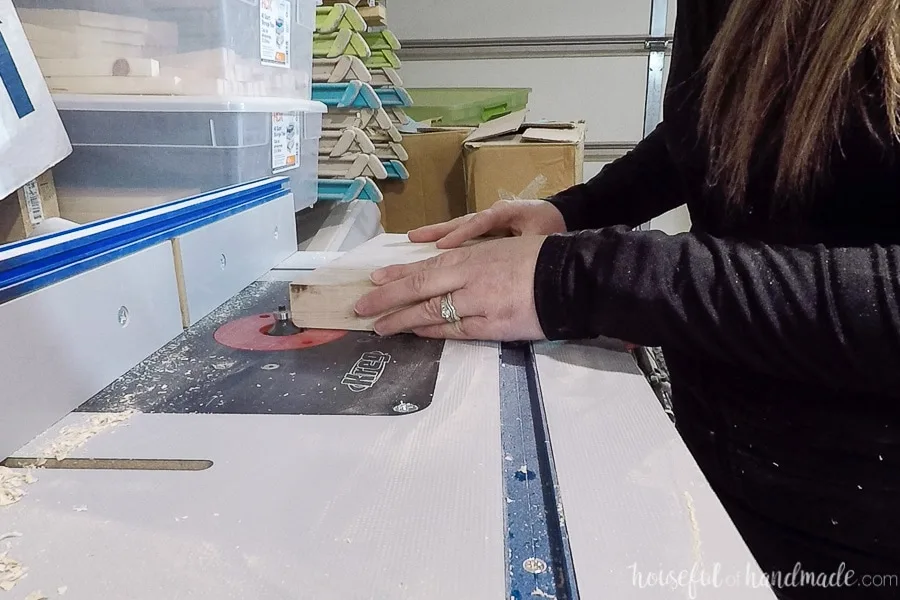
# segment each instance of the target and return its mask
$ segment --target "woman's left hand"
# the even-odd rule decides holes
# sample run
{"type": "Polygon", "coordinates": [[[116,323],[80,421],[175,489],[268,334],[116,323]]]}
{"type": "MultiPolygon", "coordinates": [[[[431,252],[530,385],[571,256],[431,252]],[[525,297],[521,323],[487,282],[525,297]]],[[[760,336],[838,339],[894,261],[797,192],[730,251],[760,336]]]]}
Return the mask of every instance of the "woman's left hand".
{"type": "Polygon", "coordinates": [[[390,266],[374,272],[371,277],[377,288],[359,300],[355,310],[361,317],[373,317],[387,313],[375,323],[376,333],[385,336],[408,331],[429,338],[499,341],[531,341],[545,338],[535,310],[534,295],[534,277],[537,258],[546,236],[526,236],[484,242],[449,251],[430,259],[416,263],[390,266]],[[442,298],[449,293],[460,320],[451,324],[442,315],[442,298]]]}

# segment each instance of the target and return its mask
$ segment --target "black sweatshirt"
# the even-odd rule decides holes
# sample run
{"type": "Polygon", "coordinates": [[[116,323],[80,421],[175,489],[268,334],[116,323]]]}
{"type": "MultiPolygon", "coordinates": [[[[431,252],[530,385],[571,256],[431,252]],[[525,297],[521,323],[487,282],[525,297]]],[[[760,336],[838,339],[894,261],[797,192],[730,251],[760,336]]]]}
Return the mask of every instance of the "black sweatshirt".
{"type": "MultiPolygon", "coordinates": [[[[663,123],[628,155],[606,166],[596,178],[549,199],[561,210],[570,233],[548,238],[539,256],[535,284],[536,309],[545,333],[550,339],[575,339],[603,335],[663,349],[670,368],[678,428],[764,568],[790,571],[799,560],[804,568],[834,571],[842,559],[858,572],[900,573],[900,185],[900,144],[876,141],[856,115],[849,119],[826,176],[805,199],[799,211],[780,210],[772,200],[773,164],[764,160],[753,166],[746,207],[735,215],[726,211],[722,195],[705,185],[706,150],[697,133],[699,97],[703,82],[699,66],[729,6],[726,0],[680,0],[663,123]],[[671,236],[632,228],[686,202],[694,225],[690,233],[671,236]]],[[[900,598],[900,587],[864,590],[900,598]]]]}

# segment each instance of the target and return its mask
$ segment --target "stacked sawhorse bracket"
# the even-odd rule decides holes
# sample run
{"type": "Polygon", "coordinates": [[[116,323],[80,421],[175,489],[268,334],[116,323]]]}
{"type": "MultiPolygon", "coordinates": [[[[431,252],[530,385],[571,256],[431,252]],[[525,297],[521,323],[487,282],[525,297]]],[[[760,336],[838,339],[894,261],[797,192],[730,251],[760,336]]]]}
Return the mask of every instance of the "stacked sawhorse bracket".
{"type": "MultiPolygon", "coordinates": [[[[358,178],[371,180],[405,179],[409,176],[405,166],[408,156],[402,145],[402,128],[410,121],[403,110],[413,103],[402,85],[398,70],[400,63],[396,53],[400,46],[398,40],[386,27],[386,11],[384,6],[362,6],[360,2],[332,2],[317,9],[313,69],[313,98],[326,104],[329,110],[323,121],[323,129],[319,152],[320,196],[335,197],[338,181],[344,186],[346,199],[357,199],[351,192],[359,189],[358,178]]],[[[381,198],[373,183],[366,187],[365,196],[381,198]]]]}

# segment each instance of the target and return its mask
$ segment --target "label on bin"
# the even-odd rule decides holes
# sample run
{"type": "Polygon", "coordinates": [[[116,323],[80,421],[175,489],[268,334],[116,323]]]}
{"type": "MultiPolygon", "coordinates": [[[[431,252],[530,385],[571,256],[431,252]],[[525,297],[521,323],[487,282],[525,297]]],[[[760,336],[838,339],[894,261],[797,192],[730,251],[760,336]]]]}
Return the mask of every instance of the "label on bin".
{"type": "Polygon", "coordinates": [[[301,121],[297,113],[272,113],[272,167],[273,173],[279,173],[299,167],[301,131],[301,121]]]}
{"type": "Polygon", "coordinates": [[[292,9],[290,0],[260,0],[260,42],[261,60],[264,65],[283,67],[290,67],[291,27],[292,9]]]}
{"type": "Polygon", "coordinates": [[[44,219],[42,201],[38,184],[36,180],[25,184],[22,189],[24,201],[31,225],[36,225],[41,223],[44,219]]]}

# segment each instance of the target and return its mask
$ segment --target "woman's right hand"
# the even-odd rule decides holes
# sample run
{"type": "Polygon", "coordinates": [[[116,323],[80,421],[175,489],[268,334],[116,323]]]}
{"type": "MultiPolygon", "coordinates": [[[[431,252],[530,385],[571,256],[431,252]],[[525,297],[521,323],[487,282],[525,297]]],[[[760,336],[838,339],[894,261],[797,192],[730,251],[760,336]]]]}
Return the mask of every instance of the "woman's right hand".
{"type": "Polygon", "coordinates": [[[515,200],[513,201],[499,201],[491,207],[481,212],[460,217],[447,222],[423,227],[409,232],[409,241],[417,243],[436,242],[439,249],[449,249],[458,247],[468,241],[486,235],[501,236],[548,235],[567,232],[563,216],[555,206],[549,202],[541,200],[515,200]]]}

